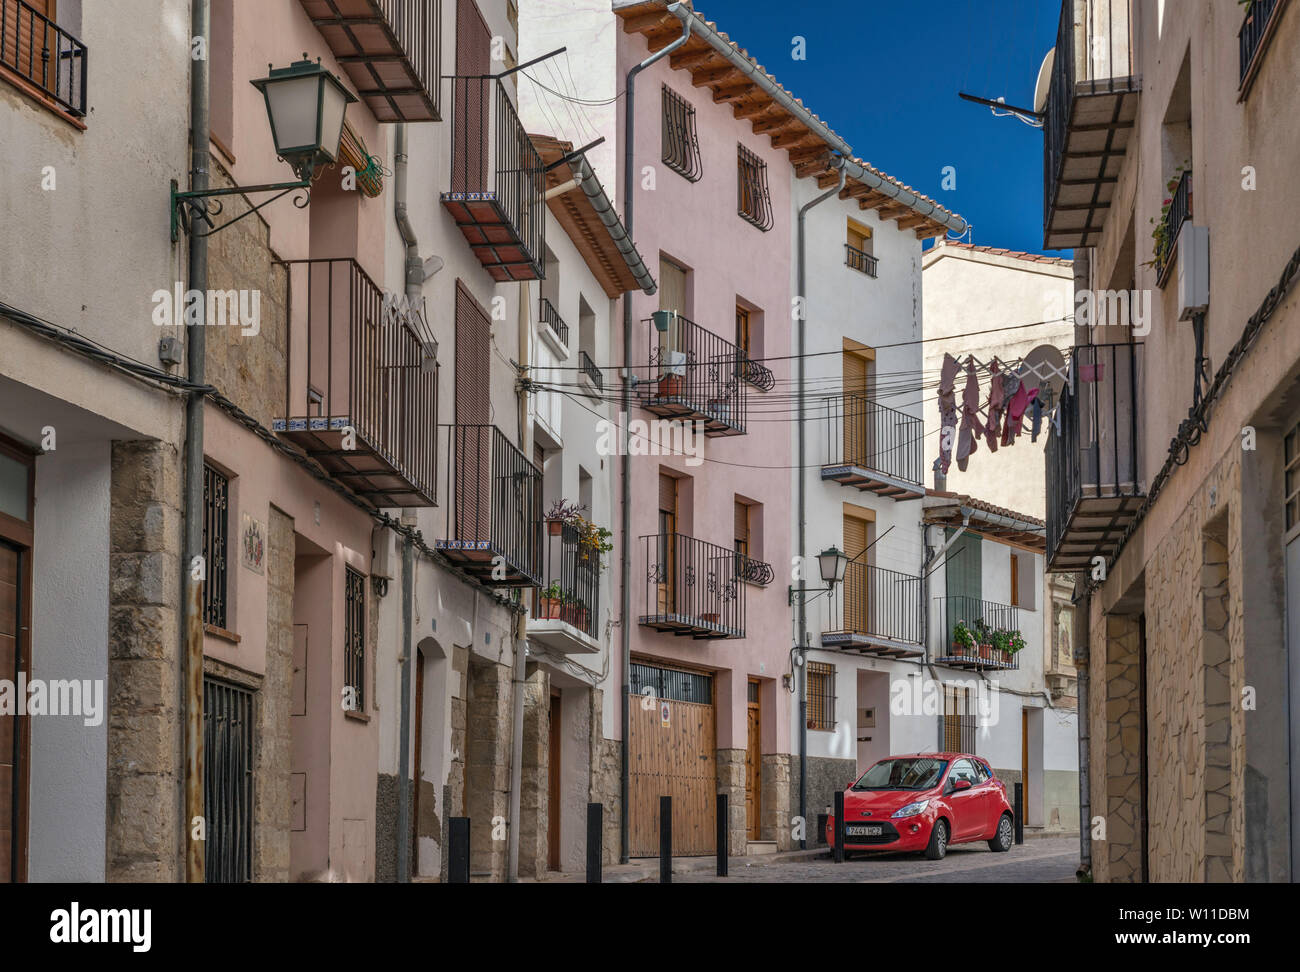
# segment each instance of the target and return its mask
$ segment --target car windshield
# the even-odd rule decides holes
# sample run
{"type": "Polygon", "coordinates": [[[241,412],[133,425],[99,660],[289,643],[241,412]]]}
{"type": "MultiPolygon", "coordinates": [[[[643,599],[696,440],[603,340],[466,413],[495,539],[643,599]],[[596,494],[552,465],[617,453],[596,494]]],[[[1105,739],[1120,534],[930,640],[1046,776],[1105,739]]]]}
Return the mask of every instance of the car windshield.
{"type": "Polygon", "coordinates": [[[852,787],[853,791],[876,790],[925,790],[937,785],[947,765],[947,761],[930,757],[909,757],[883,760],[872,766],[852,787]]]}

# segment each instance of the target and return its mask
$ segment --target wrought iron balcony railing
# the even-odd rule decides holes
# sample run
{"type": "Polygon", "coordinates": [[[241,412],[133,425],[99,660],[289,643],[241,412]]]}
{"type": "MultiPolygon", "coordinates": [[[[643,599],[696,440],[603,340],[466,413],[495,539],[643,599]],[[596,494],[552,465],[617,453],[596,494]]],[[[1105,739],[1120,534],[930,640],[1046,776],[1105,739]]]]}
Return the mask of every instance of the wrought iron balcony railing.
{"type": "Polygon", "coordinates": [[[588,379],[598,394],[603,393],[603,374],[585,351],[579,350],[579,361],[580,373],[588,379]]]}
{"type": "Polygon", "coordinates": [[[1060,431],[1051,433],[1045,449],[1047,506],[1046,531],[1048,570],[1066,571],[1090,568],[1094,557],[1107,557],[1116,552],[1146,493],[1142,475],[1143,452],[1137,410],[1141,401],[1143,344],[1080,345],[1074,349],[1073,380],[1064,387],[1058,407],[1060,431]]]}
{"type": "Polygon", "coordinates": [[[599,607],[600,552],[582,544],[578,530],[564,522],[558,535],[551,533],[549,526],[543,544],[543,583],[534,600],[533,617],[540,620],[560,620],[592,637],[596,636],[599,607]]]}
{"type": "Polygon", "coordinates": [[[437,457],[434,431],[437,417],[437,347],[419,311],[380,289],[352,258],[341,258],[287,261],[289,321],[284,417],[273,420],[273,428],[302,447],[336,478],[379,507],[435,506],[437,457]]]}
{"type": "Polygon", "coordinates": [[[548,299],[542,296],[539,300],[539,314],[541,322],[549,328],[562,347],[567,349],[569,337],[569,328],[548,299]]]}
{"type": "Polygon", "coordinates": [[[736,556],[737,561],[736,572],[742,581],[758,586],[768,586],[774,579],[774,570],[770,564],[750,557],[737,551],[736,556]]]}
{"type": "Polygon", "coordinates": [[[747,353],[741,350],[739,368],[740,377],[747,382],[762,391],[769,391],[774,387],[776,379],[772,371],[764,365],[750,358],[747,353]]]}
{"type": "Polygon", "coordinates": [[[924,496],[923,473],[924,430],[922,419],[880,404],[861,393],[847,393],[826,399],[826,451],[821,478],[900,500],[924,496]]]}
{"type": "Polygon", "coordinates": [[[70,114],[83,118],[86,112],[87,47],[47,16],[22,0],[0,0],[0,65],[30,84],[70,114]]]}
{"type": "Polygon", "coordinates": [[[1062,0],[1044,120],[1044,247],[1050,249],[1094,246],[1101,231],[1114,193],[1118,173],[1134,127],[1141,81],[1137,75],[1134,0],[1062,0]]]}
{"type": "Polygon", "coordinates": [[[447,457],[446,491],[444,501],[446,513],[441,535],[435,541],[435,549],[489,587],[531,587],[542,585],[540,485],[541,473],[496,426],[463,424],[440,426],[440,443],[447,457]]]}
{"type": "Polygon", "coordinates": [[[1276,27],[1275,16],[1286,4],[1287,0],[1253,0],[1247,6],[1245,18],[1239,32],[1239,84],[1243,97],[1251,81],[1258,70],[1258,59],[1262,58],[1268,40],[1276,27]]]}
{"type": "Polygon", "coordinates": [[[642,406],[660,417],[702,422],[707,436],[744,434],[747,417],[747,383],[741,380],[741,353],[735,345],[678,314],[669,314],[667,330],[660,331],[647,320],[649,380],[640,385],[642,406]]]}
{"type": "Polygon", "coordinates": [[[418,0],[299,0],[372,114],[381,122],[419,122],[440,120],[441,4],[418,0]]]}
{"type": "Polygon", "coordinates": [[[542,279],[545,218],[545,175],[542,160],[522,125],[504,84],[495,78],[460,77],[453,81],[452,166],[450,190],[441,194],[441,200],[462,231],[476,257],[497,282],[542,279]]]}
{"type": "Polygon", "coordinates": [[[877,269],[878,261],[876,257],[852,246],[846,242],[845,246],[846,254],[846,266],[872,277],[877,277],[877,269]]]}
{"type": "Polygon", "coordinates": [[[923,654],[922,633],[922,585],[919,577],[860,562],[852,562],[847,565],[843,582],[830,601],[828,627],[821,633],[822,646],[849,648],[897,657],[915,657],[923,654]]]}
{"type": "Polygon", "coordinates": [[[932,629],[935,633],[933,656],[936,662],[947,666],[977,670],[1019,670],[1019,652],[1008,651],[999,646],[999,633],[1020,633],[1019,608],[966,595],[949,595],[935,598],[932,629]],[[958,632],[970,632],[970,643],[958,632]]]}
{"type": "Polygon", "coordinates": [[[680,534],[643,535],[646,580],[645,611],[639,618],[639,624],[658,630],[699,639],[720,638],[741,638],[745,636],[745,586],[738,574],[738,557],[734,550],[680,534]]]}
{"type": "Polygon", "coordinates": [[[1158,286],[1163,287],[1169,277],[1169,270],[1173,266],[1175,253],[1181,228],[1193,215],[1192,174],[1191,170],[1186,170],[1181,175],[1162,220],[1163,242],[1161,249],[1156,255],[1156,263],[1158,286]]]}

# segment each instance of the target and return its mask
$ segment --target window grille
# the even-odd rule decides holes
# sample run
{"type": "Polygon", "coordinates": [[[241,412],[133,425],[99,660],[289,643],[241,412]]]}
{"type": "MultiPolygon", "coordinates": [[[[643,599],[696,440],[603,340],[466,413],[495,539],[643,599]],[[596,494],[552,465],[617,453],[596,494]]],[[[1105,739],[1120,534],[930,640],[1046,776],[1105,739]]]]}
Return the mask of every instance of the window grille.
{"type": "Polygon", "coordinates": [[[227,628],[227,562],[229,542],[229,479],[210,466],[204,465],[204,496],[203,551],[205,571],[203,586],[203,622],[221,628],[227,628]]]}
{"type": "Polygon", "coordinates": [[[702,177],[702,165],[696,128],[695,111],[685,100],[665,85],[662,90],[662,159],[665,165],[692,182],[697,182],[702,177]]]}
{"type": "Polygon", "coordinates": [[[767,164],[742,145],[738,147],[738,215],[765,232],[772,228],[774,224],[773,213],[768,190],[767,164]]]}
{"type": "Polygon", "coordinates": [[[833,665],[809,661],[807,665],[807,725],[809,729],[830,731],[835,729],[835,669],[833,665]]]}

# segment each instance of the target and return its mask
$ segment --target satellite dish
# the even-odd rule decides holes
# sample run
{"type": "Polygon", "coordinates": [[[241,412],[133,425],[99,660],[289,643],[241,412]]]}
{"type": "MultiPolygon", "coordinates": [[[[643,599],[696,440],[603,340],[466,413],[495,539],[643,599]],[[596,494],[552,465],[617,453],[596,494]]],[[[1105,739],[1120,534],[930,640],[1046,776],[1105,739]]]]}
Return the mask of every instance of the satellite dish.
{"type": "Polygon", "coordinates": [[[1054,400],[1059,398],[1065,382],[1067,371],[1066,361],[1060,349],[1050,344],[1043,344],[1035,348],[1024,357],[1016,371],[1022,382],[1029,389],[1039,388],[1047,390],[1054,400]]]}
{"type": "Polygon", "coordinates": [[[1041,113],[1045,111],[1050,88],[1052,72],[1054,64],[1055,47],[1048,51],[1043,60],[1038,73],[1033,104],[1035,111],[1041,113]]]}

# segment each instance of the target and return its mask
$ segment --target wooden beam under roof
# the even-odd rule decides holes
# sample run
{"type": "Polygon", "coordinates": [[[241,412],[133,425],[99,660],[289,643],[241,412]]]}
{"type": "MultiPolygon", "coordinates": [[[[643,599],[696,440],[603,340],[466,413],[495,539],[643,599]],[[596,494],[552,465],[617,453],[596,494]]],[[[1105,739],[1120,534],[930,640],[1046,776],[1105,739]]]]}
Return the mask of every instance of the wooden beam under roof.
{"type": "Polygon", "coordinates": [[[766,100],[747,103],[738,105],[734,113],[735,117],[739,119],[753,119],[768,112],[775,106],[775,102],[768,98],[766,100]]]}
{"type": "MultiPolygon", "coordinates": [[[[775,115],[769,118],[757,119],[752,127],[756,134],[766,134],[778,132],[792,127],[803,127],[801,122],[793,116],[787,114],[783,116],[775,115]]],[[[777,110],[778,106],[773,103],[772,108],[777,110]]]]}
{"type": "Polygon", "coordinates": [[[892,205],[881,205],[877,207],[877,213],[880,219],[899,219],[905,214],[910,211],[910,207],[901,203],[894,201],[892,205]]]}
{"type": "Polygon", "coordinates": [[[898,225],[901,230],[905,230],[912,229],[929,221],[931,217],[914,213],[898,220],[898,225]]]}
{"type": "Polygon", "coordinates": [[[838,173],[833,170],[829,169],[829,153],[819,157],[810,159],[797,163],[793,167],[797,178],[801,179],[811,175],[817,175],[819,183],[824,179],[830,179],[830,186],[834,186],[838,180],[838,173]]]}
{"type": "Polygon", "coordinates": [[[696,87],[702,87],[728,81],[734,76],[739,77],[744,75],[733,65],[727,62],[724,66],[695,71],[692,75],[692,84],[696,87]]]}
{"type": "Polygon", "coordinates": [[[716,89],[713,94],[712,99],[715,104],[722,104],[741,101],[751,93],[753,85],[746,85],[741,87],[734,87],[726,89],[716,89]]]}
{"type": "Polygon", "coordinates": [[[815,144],[820,142],[816,135],[808,131],[793,131],[772,136],[772,145],[777,148],[789,148],[800,147],[806,144],[815,144]]]}
{"type": "Polygon", "coordinates": [[[666,10],[659,9],[622,18],[624,29],[627,33],[643,33],[657,28],[662,29],[668,25],[665,20],[666,10]]]}
{"type": "MultiPolygon", "coordinates": [[[[687,69],[697,66],[701,66],[715,59],[726,61],[706,42],[700,41],[700,47],[690,48],[690,42],[678,52],[669,55],[671,67],[676,70],[687,69]]],[[[662,48],[651,48],[652,52],[662,48]]]]}
{"type": "Polygon", "coordinates": [[[938,236],[945,235],[947,231],[947,227],[941,224],[931,222],[927,225],[919,228],[915,231],[915,235],[918,239],[923,240],[938,236]]]}

